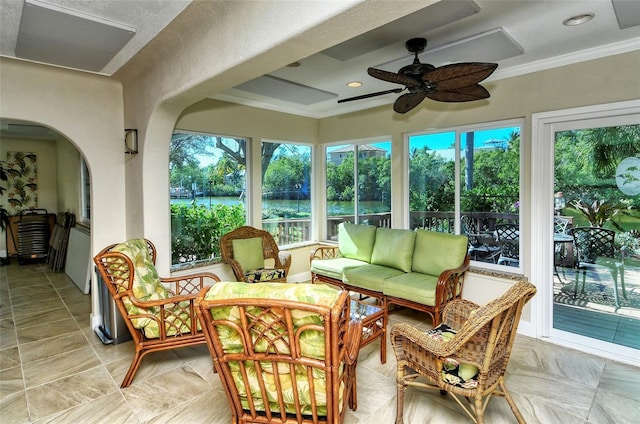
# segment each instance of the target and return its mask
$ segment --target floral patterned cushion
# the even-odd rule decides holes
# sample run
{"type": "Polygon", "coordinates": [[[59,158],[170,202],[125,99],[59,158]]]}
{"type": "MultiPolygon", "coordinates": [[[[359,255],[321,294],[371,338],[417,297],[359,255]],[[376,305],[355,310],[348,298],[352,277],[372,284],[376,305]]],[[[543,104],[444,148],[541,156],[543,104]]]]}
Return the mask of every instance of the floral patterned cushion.
{"type": "Polygon", "coordinates": [[[279,269],[263,268],[249,271],[244,274],[246,282],[250,283],[259,282],[266,282],[274,280],[281,279],[285,277],[285,269],[279,269]]]}
{"type": "MultiPolygon", "coordinates": [[[[132,239],[115,246],[111,251],[123,253],[131,260],[134,266],[134,275],[132,287],[133,296],[139,301],[149,301],[169,298],[170,294],[162,284],[148,249],[145,239],[132,239]]],[[[188,306],[176,304],[172,307],[165,308],[167,319],[166,331],[167,335],[173,335],[190,331],[190,319],[189,314],[183,311],[188,311],[188,306]]],[[[143,317],[130,319],[135,328],[143,330],[147,338],[158,338],[160,334],[158,322],[150,318],[143,317]]],[[[134,305],[128,297],[124,297],[123,302],[129,315],[149,315],[160,316],[160,307],[144,308],[134,305]]],[[[119,266],[117,259],[112,261],[113,267],[119,266]]],[[[123,285],[120,290],[124,290],[123,285]]]]}
{"type": "MultiPolygon", "coordinates": [[[[340,295],[340,291],[325,285],[279,283],[247,284],[240,282],[219,282],[212,286],[204,298],[208,300],[235,298],[257,298],[290,300],[329,306],[333,306],[340,295]]],[[[295,413],[293,382],[289,365],[282,363],[263,361],[260,365],[268,393],[268,399],[271,410],[278,410],[276,383],[276,377],[272,367],[277,366],[279,379],[285,399],[289,399],[286,408],[288,413],[295,413]]],[[[253,333],[252,345],[255,352],[278,352],[282,354],[290,353],[289,344],[294,342],[278,338],[285,330],[277,322],[278,316],[263,316],[264,322],[277,325],[268,327],[274,331],[260,332],[260,337],[253,333]],[[273,334],[273,338],[265,337],[264,334],[273,334]]],[[[325,355],[325,342],[324,333],[316,330],[306,330],[300,335],[299,348],[302,357],[323,360],[325,355]]],[[[304,414],[310,414],[312,404],[306,367],[298,365],[294,369],[300,405],[304,414]]],[[[244,348],[242,338],[231,326],[219,324],[216,328],[226,353],[242,353],[244,348]]],[[[321,415],[326,415],[326,380],[324,371],[314,368],[312,377],[316,395],[315,400],[321,415]]],[[[253,361],[244,361],[249,379],[249,385],[257,410],[265,410],[262,400],[257,369],[253,361]]],[[[302,325],[313,324],[323,325],[322,316],[308,311],[298,310],[291,310],[293,329],[298,330],[302,325]]],[[[238,307],[232,306],[211,308],[212,317],[217,320],[229,320],[240,326],[241,322],[238,307]]],[[[241,373],[239,362],[230,362],[229,365],[244,408],[248,408],[247,389],[241,373]]],[[[260,314],[262,307],[252,307],[246,311],[251,314],[260,314]]]]}
{"type": "MultiPolygon", "coordinates": [[[[455,358],[444,358],[441,376],[444,381],[450,384],[467,389],[474,389],[477,385],[478,368],[472,365],[458,362],[455,358]]],[[[456,335],[456,331],[445,324],[441,324],[426,333],[430,337],[435,340],[445,343],[449,341],[456,335]]]]}

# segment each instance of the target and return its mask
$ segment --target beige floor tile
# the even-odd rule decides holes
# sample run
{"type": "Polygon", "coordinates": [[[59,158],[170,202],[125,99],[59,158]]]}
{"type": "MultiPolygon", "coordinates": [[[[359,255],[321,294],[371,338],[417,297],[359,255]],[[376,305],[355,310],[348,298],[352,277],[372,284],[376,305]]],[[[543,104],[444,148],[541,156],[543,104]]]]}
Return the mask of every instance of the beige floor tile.
{"type": "MultiPolygon", "coordinates": [[[[136,373],[133,381],[142,383],[149,379],[159,375],[182,367],[186,365],[185,361],[180,358],[174,351],[162,351],[147,354],[143,359],[136,373]]],[[[120,384],[123,380],[130,366],[133,359],[133,353],[130,356],[124,357],[122,359],[108,363],[106,367],[113,379],[120,384]]]]}
{"type": "Polygon", "coordinates": [[[31,419],[35,421],[64,411],[117,391],[115,383],[103,367],[99,366],[80,373],[29,389],[26,392],[31,419]]]}
{"type": "Polygon", "coordinates": [[[588,418],[589,423],[608,424],[636,424],[640,422],[640,400],[635,400],[630,398],[608,390],[603,390],[599,389],[593,402],[588,418]]]}
{"type": "Polygon", "coordinates": [[[70,332],[53,337],[39,340],[21,345],[19,346],[22,364],[27,364],[35,361],[39,361],[50,357],[59,355],[66,352],[75,351],[81,348],[87,347],[87,340],[83,333],[79,330],[75,330],[70,332]]]}
{"type": "Polygon", "coordinates": [[[72,318],[71,314],[65,306],[59,308],[39,311],[33,313],[28,315],[19,315],[14,320],[16,328],[21,328],[39,326],[53,322],[72,318]]]}
{"type": "Polygon", "coordinates": [[[63,424],[76,423],[107,424],[126,424],[139,422],[120,391],[117,391],[71,408],[61,413],[38,420],[34,424],[63,424]]]}
{"type": "Polygon", "coordinates": [[[49,357],[45,359],[28,363],[23,365],[25,385],[27,389],[76,374],[95,367],[101,364],[95,352],[89,345],[77,350],[64,352],[58,355],[49,357]]]}
{"type": "Polygon", "coordinates": [[[45,284],[33,285],[22,287],[11,288],[11,303],[13,307],[33,302],[35,300],[42,300],[54,298],[59,298],[58,294],[54,287],[48,282],[45,284]]]}
{"type": "Polygon", "coordinates": [[[604,368],[598,389],[606,391],[636,401],[640,401],[640,379],[638,373],[638,368],[623,364],[611,362],[607,362],[604,368]]]}
{"type": "Polygon", "coordinates": [[[3,423],[22,424],[30,423],[25,392],[22,391],[13,395],[0,399],[0,417],[3,423]]]}
{"type": "Polygon", "coordinates": [[[51,322],[45,322],[29,327],[17,328],[18,342],[22,344],[54,337],[79,330],[79,327],[73,318],[69,318],[51,322]]]}
{"type": "Polygon", "coordinates": [[[212,390],[210,385],[191,368],[186,366],[149,378],[141,382],[136,382],[122,391],[125,397],[138,417],[139,420],[143,422],[166,412],[176,406],[193,399],[205,392],[212,390]]]}
{"type": "Polygon", "coordinates": [[[13,313],[15,317],[29,316],[43,311],[55,309],[64,308],[65,306],[61,299],[59,298],[55,298],[35,301],[13,308],[13,313]]]}
{"type": "Polygon", "coordinates": [[[0,372],[0,398],[4,398],[8,396],[13,395],[19,392],[23,392],[25,389],[23,376],[22,372],[22,368],[19,366],[14,366],[16,367],[5,369],[0,372]]]}
{"type": "Polygon", "coordinates": [[[17,366],[21,364],[20,357],[18,347],[14,346],[6,349],[0,350],[0,370],[11,368],[17,366]]]}

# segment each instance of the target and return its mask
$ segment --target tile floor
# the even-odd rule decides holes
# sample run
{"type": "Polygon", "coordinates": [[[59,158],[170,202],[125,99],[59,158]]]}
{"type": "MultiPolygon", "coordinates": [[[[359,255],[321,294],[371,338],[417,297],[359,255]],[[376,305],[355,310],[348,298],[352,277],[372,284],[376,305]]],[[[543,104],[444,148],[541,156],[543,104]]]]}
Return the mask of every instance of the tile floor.
{"type": "MultiPolygon", "coordinates": [[[[132,385],[126,389],[118,388],[132,359],[132,342],[103,346],[89,325],[90,302],[64,274],[52,272],[42,264],[20,266],[14,263],[0,268],[0,423],[229,423],[231,418],[226,399],[212,365],[206,346],[152,354],[144,359],[132,385]]],[[[517,337],[509,369],[507,384],[528,423],[550,424],[619,424],[640,422],[640,369],[524,337],[517,337]]],[[[388,346],[388,362],[381,366],[379,359],[379,345],[376,341],[361,351],[358,368],[358,411],[347,411],[345,424],[393,423],[395,418],[395,361],[392,348],[388,346]]],[[[470,422],[452,401],[437,394],[409,389],[405,402],[405,423],[463,423],[470,422]]],[[[495,424],[516,422],[504,399],[493,399],[489,406],[485,421],[495,424]]],[[[407,311],[399,311],[391,315],[390,322],[404,321],[429,329],[431,323],[423,316],[407,311]]]]}

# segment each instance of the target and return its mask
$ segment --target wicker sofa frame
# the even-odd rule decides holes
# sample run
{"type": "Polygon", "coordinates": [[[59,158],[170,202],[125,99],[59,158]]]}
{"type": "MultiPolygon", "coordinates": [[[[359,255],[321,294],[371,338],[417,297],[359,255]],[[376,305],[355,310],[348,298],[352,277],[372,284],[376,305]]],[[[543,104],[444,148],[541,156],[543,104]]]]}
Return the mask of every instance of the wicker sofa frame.
{"type": "MultiPolygon", "coordinates": [[[[461,266],[457,268],[446,270],[440,274],[435,291],[435,305],[427,305],[407,299],[386,295],[381,292],[347,284],[342,280],[312,272],[311,277],[312,283],[322,282],[335,285],[349,291],[356,292],[362,295],[376,299],[377,303],[384,309],[385,313],[384,323],[388,322],[389,305],[396,305],[405,307],[426,313],[430,316],[434,327],[440,323],[442,311],[446,304],[456,299],[461,299],[464,280],[464,273],[468,270],[470,263],[470,258],[467,253],[461,266]]],[[[319,246],[311,251],[310,258],[310,262],[319,259],[330,259],[337,258],[341,255],[337,246],[319,246]]]]}

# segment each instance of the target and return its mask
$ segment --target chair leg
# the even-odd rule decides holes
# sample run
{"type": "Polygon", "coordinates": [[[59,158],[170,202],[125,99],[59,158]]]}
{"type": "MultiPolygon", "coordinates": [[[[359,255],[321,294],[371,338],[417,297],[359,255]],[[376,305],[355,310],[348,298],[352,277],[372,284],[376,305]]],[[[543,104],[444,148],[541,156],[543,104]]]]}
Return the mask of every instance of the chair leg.
{"type": "Polygon", "coordinates": [[[507,391],[505,383],[502,377],[499,385],[502,391],[504,396],[508,403],[513,413],[519,424],[526,424],[526,422],[519,410],[513,399],[508,391],[507,391]]]}
{"type": "Polygon", "coordinates": [[[395,424],[403,424],[403,405],[405,390],[406,386],[401,382],[401,378],[398,376],[397,385],[397,406],[396,419],[395,424]]]}
{"type": "Polygon", "coordinates": [[[140,351],[136,350],[134,358],[124,379],[121,385],[121,388],[126,388],[131,384],[136,372],[140,365],[144,353],[140,351]]]}

